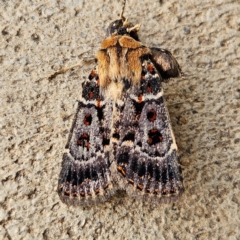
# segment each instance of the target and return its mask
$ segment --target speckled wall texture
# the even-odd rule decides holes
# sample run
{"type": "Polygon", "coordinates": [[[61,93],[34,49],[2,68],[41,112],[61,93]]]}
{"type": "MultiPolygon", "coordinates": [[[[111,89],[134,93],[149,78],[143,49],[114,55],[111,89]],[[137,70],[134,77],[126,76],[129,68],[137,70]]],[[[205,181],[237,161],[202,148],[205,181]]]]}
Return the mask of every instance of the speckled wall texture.
{"type": "Polygon", "coordinates": [[[211,1],[188,1],[128,0],[125,15],[134,23],[141,23],[140,38],[145,45],[170,49],[181,65],[185,77],[172,80],[164,84],[165,97],[170,114],[181,158],[185,190],[183,196],[175,204],[155,206],[124,196],[91,208],[68,207],[60,201],[56,192],[58,177],[61,166],[63,152],[81,91],[81,84],[89,74],[92,65],[83,65],[57,77],[49,82],[48,78],[55,70],[75,64],[84,58],[91,58],[96,53],[104,36],[107,25],[118,16],[122,6],[121,1],[99,0],[45,1],[17,0],[19,1],[1,1],[0,14],[0,94],[1,98],[0,119],[1,158],[0,171],[0,239],[169,239],[240,239],[240,173],[240,12],[240,1],[211,1]]]}

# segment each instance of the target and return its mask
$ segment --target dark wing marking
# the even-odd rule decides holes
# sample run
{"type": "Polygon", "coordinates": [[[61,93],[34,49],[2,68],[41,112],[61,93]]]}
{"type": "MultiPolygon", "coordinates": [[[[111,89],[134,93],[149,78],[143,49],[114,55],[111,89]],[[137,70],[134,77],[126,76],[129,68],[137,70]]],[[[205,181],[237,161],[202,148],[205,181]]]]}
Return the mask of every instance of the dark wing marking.
{"type": "Polygon", "coordinates": [[[178,63],[171,53],[167,50],[159,48],[150,48],[151,50],[152,55],[150,56],[151,60],[154,64],[156,68],[159,72],[163,80],[168,79],[172,77],[177,77],[181,75],[181,69],[178,63]]]}
{"type": "Polygon", "coordinates": [[[135,197],[157,202],[170,202],[175,200],[183,192],[183,187],[178,165],[177,148],[171,126],[166,106],[164,103],[162,87],[161,86],[161,80],[153,64],[149,61],[144,61],[141,81],[140,86],[133,86],[125,93],[123,101],[116,102],[116,107],[118,115],[118,119],[114,124],[114,131],[113,135],[116,139],[114,151],[115,159],[115,166],[117,169],[116,180],[121,188],[126,189],[129,194],[135,197]]]}
{"type": "Polygon", "coordinates": [[[92,71],[87,81],[83,83],[82,100],[79,102],[77,112],[72,127],[66,148],[70,151],[64,154],[63,157],[62,169],[59,177],[58,192],[61,200],[65,203],[69,205],[86,204],[93,203],[97,201],[103,201],[114,193],[113,187],[111,181],[111,174],[109,169],[110,163],[109,157],[110,129],[112,118],[112,105],[111,101],[105,102],[99,91],[99,80],[96,71],[92,71]]]}

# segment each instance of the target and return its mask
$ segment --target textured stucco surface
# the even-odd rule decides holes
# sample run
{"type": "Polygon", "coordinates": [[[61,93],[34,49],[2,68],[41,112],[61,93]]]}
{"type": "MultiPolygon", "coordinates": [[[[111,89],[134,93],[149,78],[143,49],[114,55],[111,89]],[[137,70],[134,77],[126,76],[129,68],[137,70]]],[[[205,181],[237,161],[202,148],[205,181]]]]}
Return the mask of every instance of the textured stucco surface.
{"type": "Polygon", "coordinates": [[[183,1],[131,0],[127,2],[125,15],[134,23],[141,23],[140,38],[146,46],[157,46],[169,49],[175,55],[185,74],[183,78],[172,80],[164,84],[165,95],[180,153],[185,189],[183,196],[177,203],[155,207],[150,204],[135,201],[126,196],[88,209],[80,207],[68,207],[61,202],[56,192],[58,176],[60,170],[63,152],[81,91],[81,83],[88,75],[92,66],[84,65],[57,77],[50,82],[47,78],[57,69],[75,64],[81,59],[93,57],[105,35],[104,30],[109,22],[117,18],[121,8],[121,1],[100,0],[36,1],[25,0],[11,1],[1,1],[0,14],[0,136],[1,151],[0,172],[0,239],[234,239],[240,239],[240,66],[240,1],[209,0],[197,1],[187,0],[183,1]]]}

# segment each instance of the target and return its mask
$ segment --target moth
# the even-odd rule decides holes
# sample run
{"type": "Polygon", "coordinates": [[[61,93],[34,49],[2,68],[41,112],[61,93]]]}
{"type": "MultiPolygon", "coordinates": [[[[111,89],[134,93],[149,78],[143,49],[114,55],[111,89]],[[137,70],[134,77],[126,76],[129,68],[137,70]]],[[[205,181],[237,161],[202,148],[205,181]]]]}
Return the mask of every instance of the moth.
{"type": "Polygon", "coordinates": [[[147,47],[139,41],[138,32],[140,25],[133,25],[121,14],[120,18],[112,22],[107,29],[107,37],[101,44],[101,49],[96,53],[97,64],[96,68],[92,70],[88,78],[82,85],[82,97],[79,101],[77,110],[66,147],[67,151],[64,155],[57,190],[61,200],[68,205],[88,205],[105,201],[115,194],[117,190],[125,190],[127,194],[135,198],[157,203],[176,201],[183,191],[183,185],[178,160],[177,147],[163,95],[162,82],[170,78],[177,77],[182,73],[178,63],[171,53],[164,49],[147,47]]]}

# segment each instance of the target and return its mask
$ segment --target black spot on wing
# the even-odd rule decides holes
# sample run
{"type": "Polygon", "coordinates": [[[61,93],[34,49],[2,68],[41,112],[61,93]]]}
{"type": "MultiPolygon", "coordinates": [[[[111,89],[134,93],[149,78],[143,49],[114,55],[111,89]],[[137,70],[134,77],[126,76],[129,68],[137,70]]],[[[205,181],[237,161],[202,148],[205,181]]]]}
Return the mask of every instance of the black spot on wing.
{"type": "Polygon", "coordinates": [[[135,137],[134,133],[130,132],[128,133],[124,136],[123,141],[132,141],[133,142],[134,141],[134,137],[135,137]]]}
{"type": "Polygon", "coordinates": [[[131,86],[131,83],[128,79],[124,78],[122,80],[124,87],[123,86],[123,91],[127,91],[131,86]]]}
{"type": "Polygon", "coordinates": [[[120,134],[118,133],[113,133],[112,137],[118,140],[120,138],[120,134]]]}
{"type": "Polygon", "coordinates": [[[143,66],[141,81],[141,85],[140,89],[142,94],[146,95],[151,93],[151,94],[155,95],[159,93],[161,90],[161,76],[157,75],[155,70],[153,64],[149,63],[147,67],[145,66],[143,66]]]}
{"type": "Polygon", "coordinates": [[[97,82],[92,81],[88,81],[84,83],[83,82],[82,89],[83,89],[82,92],[82,97],[85,99],[89,101],[92,100],[97,100],[99,97],[99,86],[95,83],[97,82]]]}
{"type": "Polygon", "coordinates": [[[100,97],[99,86],[99,77],[95,70],[92,70],[89,76],[87,81],[85,81],[82,85],[82,97],[89,101],[90,100],[102,100],[102,97],[100,97]]]}

